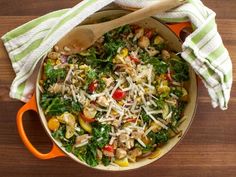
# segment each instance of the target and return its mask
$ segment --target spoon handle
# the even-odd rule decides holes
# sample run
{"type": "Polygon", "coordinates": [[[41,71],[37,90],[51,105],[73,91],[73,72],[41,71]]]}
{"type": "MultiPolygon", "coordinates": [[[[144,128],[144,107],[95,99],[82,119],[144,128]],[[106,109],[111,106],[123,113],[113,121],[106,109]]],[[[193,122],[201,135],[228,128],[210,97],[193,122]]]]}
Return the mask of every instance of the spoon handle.
{"type": "Polygon", "coordinates": [[[104,33],[121,26],[128,24],[133,23],[146,18],[157,14],[157,13],[166,11],[179,6],[185,3],[187,1],[185,0],[156,0],[158,1],[154,4],[141,9],[140,9],[121,17],[114,20],[98,24],[97,28],[96,26],[96,30],[99,34],[100,30],[104,35],[104,33]]]}

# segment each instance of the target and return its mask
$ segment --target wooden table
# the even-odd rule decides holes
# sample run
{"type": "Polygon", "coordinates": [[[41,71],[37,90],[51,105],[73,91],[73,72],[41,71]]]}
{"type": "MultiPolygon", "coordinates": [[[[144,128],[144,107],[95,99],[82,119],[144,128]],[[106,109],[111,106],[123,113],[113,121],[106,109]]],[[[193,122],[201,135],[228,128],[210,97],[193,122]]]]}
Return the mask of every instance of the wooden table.
{"type": "MultiPolygon", "coordinates": [[[[60,177],[75,176],[79,177],[92,176],[115,176],[140,177],[144,176],[155,177],[236,177],[236,87],[234,86],[232,90],[230,103],[227,111],[212,108],[207,92],[202,83],[199,80],[199,95],[197,113],[193,123],[184,140],[167,155],[157,162],[137,170],[125,172],[104,172],[90,169],[74,162],[68,158],[59,158],[45,161],[35,158],[24,146],[18,135],[15,119],[17,111],[23,104],[19,101],[10,99],[8,95],[10,86],[14,75],[10,62],[1,43],[0,44],[0,122],[0,176],[3,177],[53,177],[55,176],[60,177]]],[[[3,1],[0,1],[0,36],[12,29],[26,22],[39,16],[54,10],[74,6],[78,1],[73,0],[62,0],[58,1],[52,0],[43,0],[39,1],[29,0],[13,0],[3,1]]],[[[236,57],[236,0],[228,0],[223,2],[220,0],[204,0],[204,3],[216,11],[219,30],[234,62],[236,57]]],[[[36,147],[43,152],[47,152],[50,148],[50,141],[46,135],[36,114],[32,112],[27,112],[24,124],[30,139],[36,147]]],[[[233,69],[236,71],[236,64],[233,69]]],[[[234,79],[236,75],[234,71],[234,79]]]]}

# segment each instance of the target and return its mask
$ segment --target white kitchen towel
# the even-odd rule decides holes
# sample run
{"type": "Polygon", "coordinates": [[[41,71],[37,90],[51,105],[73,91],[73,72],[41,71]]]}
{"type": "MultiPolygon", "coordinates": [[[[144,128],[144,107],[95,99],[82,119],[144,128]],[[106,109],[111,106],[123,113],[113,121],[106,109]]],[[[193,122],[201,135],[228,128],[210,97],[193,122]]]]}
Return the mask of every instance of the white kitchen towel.
{"type": "MultiPolygon", "coordinates": [[[[161,0],[84,0],[72,8],[56,11],[31,21],[5,34],[2,38],[16,75],[11,87],[10,93],[10,97],[18,99],[27,102],[33,94],[37,72],[35,69],[40,60],[63,36],[89,16],[100,9],[114,1],[120,5],[126,7],[141,8],[161,0]]],[[[227,109],[227,105],[229,100],[232,83],[232,64],[228,52],[224,46],[221,38],[217,30],[217,26],[215,22],[215,13],[211,10],[203,5],[200,0],[190,0],[187,4],[166,13],[157,14],[156,17],[168,22],[179,22],[190,21],[194,27],[195,31],[187,37],[183,45],[182,57],[192,66],[195,71],[202,79],[207,89],[212,100],[213,107],[219,106],[222,110],[227,109]]]]}

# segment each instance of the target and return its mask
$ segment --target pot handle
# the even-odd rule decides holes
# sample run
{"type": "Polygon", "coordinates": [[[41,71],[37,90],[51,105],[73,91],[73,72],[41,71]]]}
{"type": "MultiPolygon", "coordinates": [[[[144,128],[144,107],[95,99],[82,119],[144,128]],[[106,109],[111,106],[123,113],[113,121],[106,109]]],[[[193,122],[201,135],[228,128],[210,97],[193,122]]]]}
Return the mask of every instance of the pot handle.
{"type": "Polygon", "coordinates": [[[17,114],[17,126],[19,134],[24,144],[31,153],[35,156],[40,159],[49,159],[62,156],[66,156],[65,155],[53,142],[53,145],[51,151],[45,154],[42,153],[37,150],[31,143],[26,135],[23,125],[23,115],[26,111],[31,110],[38,112],[35,99],[35,93],[30,100],[30,101],[20,108],[20,109],[17,114]]]}
{"type": "Polygon", "coordinates": [[[191,23],[187,22],[182,22],[180,23],[172,23],[166,24],[183,42],[187,36],[188,35],[192,32],[192,27],[191,23]],[[181,32],[186,33],[186,34],[181,35],[181,32]],[[184,30],[185,29],[187,30],[184,30]]]}

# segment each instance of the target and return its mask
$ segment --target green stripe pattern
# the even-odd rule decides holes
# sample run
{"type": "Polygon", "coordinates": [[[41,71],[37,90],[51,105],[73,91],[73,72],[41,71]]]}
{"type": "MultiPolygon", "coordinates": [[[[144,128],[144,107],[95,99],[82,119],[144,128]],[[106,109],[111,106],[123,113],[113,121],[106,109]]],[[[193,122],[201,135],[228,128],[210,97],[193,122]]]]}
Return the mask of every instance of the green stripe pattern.
{"type": "MultiPolygon", "coordinates": [[[[13,68],[16,73],[16,77],[13,82],[11,87],[10,94],[11,97],[26,102],[30,97],[33,91],[32,84],[32,77],[29,81],[30,76],[34,73],[35,67],[40,60],[56,43],[64,35],[70,30],[81,22],[91,14],[115,0],[85,0],[70,9],[65,9],[56,11],[45,15],[29,22],[7,33],[1,37],[11,60],[13,68]]],[[[211,10],[203,5],[200,0],[188,0],[188,3],[174,10],[156,15],[156,17],[165,22],[170,22],[174,23],[190,21],[195,31],[187,37],[183,45],[182,57],[188,62],[200,77],[207,88],[212,101],[213,107],[219,106],[223,110],[227,109],[227,105],[229,100],[232,83],[232,64],[227,50],[224,46],[221,37],[217,31],[217,27],[215,21],[215,13],[211,10]]],[[[130,3],[138,6],[138,3],[149,2],[144,0],[118,0],[115,3],[126,3],[130,1],[130,3]]]]}

